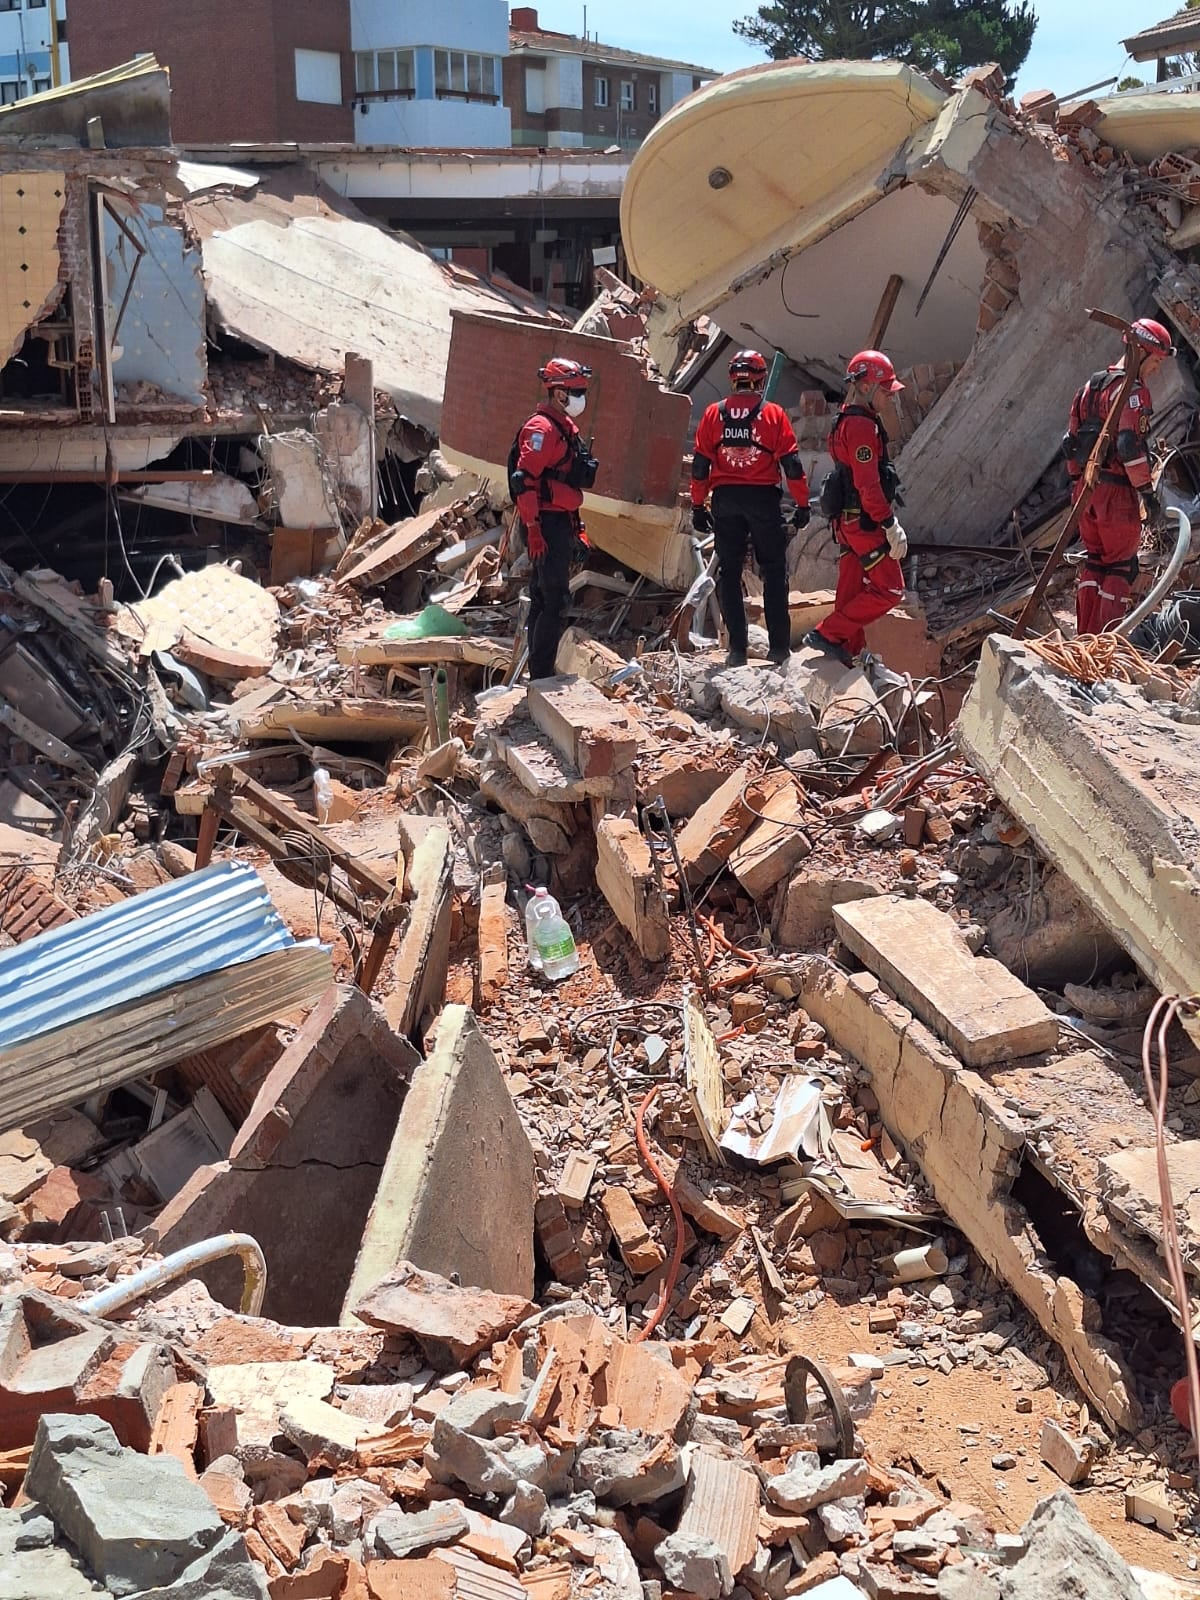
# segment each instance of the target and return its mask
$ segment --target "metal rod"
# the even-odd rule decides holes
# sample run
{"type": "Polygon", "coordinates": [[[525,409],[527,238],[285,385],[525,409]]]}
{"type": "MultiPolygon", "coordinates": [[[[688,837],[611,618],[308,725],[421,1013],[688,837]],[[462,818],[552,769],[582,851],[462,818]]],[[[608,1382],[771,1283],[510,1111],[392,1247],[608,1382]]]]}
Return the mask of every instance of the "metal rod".
{"type": "Polygon", "coordinates": [[[198,1242],[172,1254],[128,1278],[119,1280],[107,1289],[83,1298],[76,1302],[77,1307],[89,1314],[103,1317],[128,1306],[159,1287],[189,1275],[197,1268],[234,1255],[241,1258],[246,1273],[240,1309],[242,1315],[258,1316],[261,1312],[267,1284],[267,1265],[260,1245],[248,1234],[228,1233],[198,1242]]]}
{"type": "Polygon", "coordinates": [[[445,667],[439,666],[434,676],[435,716],[437,739],[439,745],[447,743],[450,737],[449,691],[448,676],[445,667]]]}
{"type": "Polygon", "coordinates": [[[433,666],[422,666],[419,670],[419,674],[426,718],[427,733],[431,750],[439,743],[433,684],[433,666]]]}

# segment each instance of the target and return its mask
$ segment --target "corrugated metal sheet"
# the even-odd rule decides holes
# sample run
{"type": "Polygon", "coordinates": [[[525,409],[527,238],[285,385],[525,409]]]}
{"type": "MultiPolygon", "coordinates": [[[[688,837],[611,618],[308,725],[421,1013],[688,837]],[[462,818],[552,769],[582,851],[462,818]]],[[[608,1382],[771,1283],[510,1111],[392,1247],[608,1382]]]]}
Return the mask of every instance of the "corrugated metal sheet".
{"type": "Polygon", "coordinates": [[[251,867],[230,863],[212,866],[55,929],[0,954],[0,1050],[155,993],[289,947],[296,942],[272,904],[263,881],[251,867]]]}

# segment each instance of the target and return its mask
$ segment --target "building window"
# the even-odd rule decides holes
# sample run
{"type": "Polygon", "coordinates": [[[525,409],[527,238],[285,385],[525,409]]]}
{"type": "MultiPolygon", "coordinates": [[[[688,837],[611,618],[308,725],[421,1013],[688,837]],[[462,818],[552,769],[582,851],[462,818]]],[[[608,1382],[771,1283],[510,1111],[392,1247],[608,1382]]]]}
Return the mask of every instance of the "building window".
{"type": "Polygon", "coordinates": [[[33,85],[33,94],[39,94],[49,92],[52,85],[50,76],[41,77],[35,78],[33,85]]]}
{"type": "Polygon", "coordinates": [[[605,109],[609,107],[609,78],[602,76],[596,76],[594,83],[594,107],[605,109]]]}
{"type": "Polygon", "coordinates": [[[647,109],[650,115],[656,115],[658,111],[658,85],[655,83],[650,83],[647,87],[647,109]]]}
{"type": "Polygon", "coordinates": [[[38,9],[46,7],[47,0],[26,0],[27,9],[38,9]]]}
{"type": "Polygon", "coordinates": [[[632,111],[636,108],[635,91],[635,85],[632,81],[622,80],[620,87],[620,107],[622,111],[632,111]]]}
{"type": "Polygon", "coordinates": [[[0,0],[0,11],[11,11],[21,9],[21,0],[0,0]]]}
{"type": "Polygon", "coordinates": [[[0,82],[0,104],[12,104],[21,98],[21,85],[19,80],[11,79],[0,82]]]}
{"type": "Polygon", "coordinates": [[[500,99],[496,89],[498,60],[494,57],[447,50],[434,50],[435,91],[438,98],[460,98],[495,103],[500,99]]]}
{"type": "Polygon", "coordinates": [[[294,50],[296,99],[300,102],[341,105],[343,101],[341,77],[341,58],[338,52],[320,51],[297,48],[294,50]]]}
{"type": "Polygon", "coordinates": [[[543,115],[546,107],[545,87],[546,81],[545,62],[527,62],[525,66],[525,110],[530,115],[543,115]]]}
{"type": "Polygon", "coordinates": [[[414,51],[409,49],[357,52],[355,58],[356,92],[361,95],[377,96],[381,98],[412,98],[415,93],[414,51]]]}

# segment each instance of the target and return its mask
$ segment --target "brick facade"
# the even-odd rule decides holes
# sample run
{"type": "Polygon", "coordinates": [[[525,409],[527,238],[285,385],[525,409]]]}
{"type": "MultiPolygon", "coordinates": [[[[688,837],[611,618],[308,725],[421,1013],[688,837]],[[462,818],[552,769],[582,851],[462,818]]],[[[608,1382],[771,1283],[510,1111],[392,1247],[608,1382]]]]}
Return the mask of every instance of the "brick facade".
{"type": "Polygon", "coordinates": [[[70,0],[70,49],[73,75],[78,78],[110,68],[149,50],[171,71],[173,136],[178,143],[251,142],[349,142],[355,135],[350,103],[354,85],[348,0],[159,0],[70,0]],[[342,65],[342,105],[301,102],[296,99],[295,49],[338,52],[342,65]]]}
{"type": "Polygon", "coordinates": [[[552,355],[565,356],[591,366],[594,374],[587,409],[580,423],[585,439],[592,435],[594,452],[600,463],[594,495],[667,507],[677,503],[683,454],[691,407],[687,396],[666,391],[647,378],[642,362],[618,341],[474,313],[454,313],[441,424],[443,446],[487,462],[505,463],[515,432],[545,396],[536,372],[552,355]]]}

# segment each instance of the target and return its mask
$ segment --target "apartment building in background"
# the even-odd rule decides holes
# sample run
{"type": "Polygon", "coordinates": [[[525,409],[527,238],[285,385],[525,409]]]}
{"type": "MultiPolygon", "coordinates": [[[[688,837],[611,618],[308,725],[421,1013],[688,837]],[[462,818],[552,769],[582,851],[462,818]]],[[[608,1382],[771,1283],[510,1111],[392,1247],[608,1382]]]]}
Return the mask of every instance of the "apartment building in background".
{"type": "Polygon", "coordinates": [[[502,99],[502,63],[508,47],[508,11],[504,0],[459,0],[437,7],[420,0],[70,0],[74,70],[79,76],[100,72],[149,50],[171,71],[173,136],[179,144],[246,143],[350,143],[418,147],[508,147],[511,143],[510,118],[502,99]]]}
{"type": "Polygon", "coordinates": [[[591,37],[579,37],[542,28],[535,7],[516,7],[511,11],[507,59],[504,65],[504,99],[511,113],[513,145],[551,147],[636,148],[667,109],[719,74],[709,69],[606,45],[591,37]]]}
{"type": "Polygon", "coordinates": [[[8,104],[54,87],[68,80],[70,73],[65,0],[0,0],[0,104],[8,104]]]}

